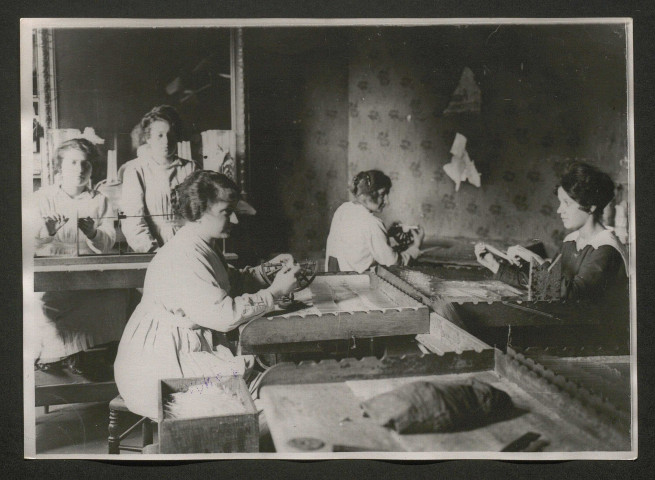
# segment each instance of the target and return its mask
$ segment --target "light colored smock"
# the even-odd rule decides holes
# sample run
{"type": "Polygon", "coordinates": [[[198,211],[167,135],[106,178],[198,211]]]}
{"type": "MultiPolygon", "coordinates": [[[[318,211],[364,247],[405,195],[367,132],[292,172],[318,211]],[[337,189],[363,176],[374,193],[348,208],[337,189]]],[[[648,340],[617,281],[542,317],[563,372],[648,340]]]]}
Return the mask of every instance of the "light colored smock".
{"type": "Polygon", "coordinates": [[[412,259],[419,255],[419,249],[413,246],[403,252],[397,252],[390,246],[386,229],[381,219],[377,217],[362,205],[354,202],[346,202],[337,209],[333,217],[327,241],[326,254],[326,270],[329,257],[331,256],[337,259],[340,271],[355,271],[361,273],[378,264],[387,266],[400,264],[405,265],[412,259]]]}
{"type": "Polygon", "coordinates": [[[196,169],[195,162],[177,157],[168,165],[161,165],[152,158],[147,147],[139,148],[139,156],[125,164],[122,187],[121,209],[128,218],[121,220],[121,228],[130,247],[136,252],[143,253],[153,251],[162,246],[171,239],[180,226],[180,221],[174,214],[171,202],[171,191],[191,174],[196,169]]]}
{"type": "Polygon", "coordinates": [[[219,354],[212,340],[212,331],[227,332],[250,320],[269,312],[274,308],[274,302],[258,267],[238,270],[228,265],[222,256],[196,234],[194,223],[182,227],[170,241],[160,249],[149,265],[145,280],[142,300],[129,320],[120,343],[115,364],[115,379],[121,395],[132,412],[153,418],[157,417],[159,380],[165,378],[197,377],[201,376],[242,375],[245,370],[244,358],[231,356],[225,349],[219,354]]]}
{"type": "MultiPolygon", "coordinates": [[[[33,348],[35,359],[41,363],[50,363],[95,346],[119,340],[126,322],[127,314],[127,291],[118,289],[100,290],[40,292],[35,293],[37,305],[34,311],[33,348]]],[[[109,252],[113,246],[115,238],[114,218],[102,218],[112,213],[107,199],[103,194],[87,190],[72,198],[58,186],[48,186],[35,193],[36,207],[39,217],[34,219],[35,227],[36,254],[40,256],[62,255],[75,256],[79,247],[80,254],[97,254],[109,252]],[[68,220],[53,237],[48,234],[43,218],[53,212],[66,216],[68,220]],[[92,217],[98,233],[90,240],[77,227],[76,218],[92,217]]]]}

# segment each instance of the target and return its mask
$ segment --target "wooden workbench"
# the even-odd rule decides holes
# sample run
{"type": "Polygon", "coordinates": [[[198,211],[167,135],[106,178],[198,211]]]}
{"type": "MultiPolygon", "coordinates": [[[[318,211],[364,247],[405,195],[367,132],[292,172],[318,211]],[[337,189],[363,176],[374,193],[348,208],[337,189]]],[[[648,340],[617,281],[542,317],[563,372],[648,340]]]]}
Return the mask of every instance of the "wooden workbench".
{"type": "Polygon", "coordinates": [[[558,387],[534,375],[515,359],[496,351],[495,358],[486,352],[438,355],[399,359],[366,359],[305,365],[282,364],[272,367],[262,379],[260,396],[276,450],[289,453],[356,451],[435,452],[497,452],[527,432],[537,432],[544,441],[543,451],[609,451],[629,449],[629,416],[610,407],[602,414],[593,413],[599,399],[573,393],[573,397],[562,394],[558,387]],[[489,423],[463,431],[422,434],[401,434],[378,425],[363,415],[359,405],[364,400],[414,381],[463,382],[473,377],[499,388],[511,396],[514,407],[489,423]]]}
{"type": "Polygon", "coordinates": [[[266,354],[306,352],[314,343],[328,341],[343,341],[356,343],[358,339],[399,336],[411,336],[422,333],[429,333],[429,312],[427,307],[399,290],[389,283],[379,279],[375,274],[319,274],[308,288],[296,294],[296,298],[300,303],[289,310],[279,309],[263,317],[255,319],[244,326],[240,333],[240,349],[242,353],[266,354]]]}

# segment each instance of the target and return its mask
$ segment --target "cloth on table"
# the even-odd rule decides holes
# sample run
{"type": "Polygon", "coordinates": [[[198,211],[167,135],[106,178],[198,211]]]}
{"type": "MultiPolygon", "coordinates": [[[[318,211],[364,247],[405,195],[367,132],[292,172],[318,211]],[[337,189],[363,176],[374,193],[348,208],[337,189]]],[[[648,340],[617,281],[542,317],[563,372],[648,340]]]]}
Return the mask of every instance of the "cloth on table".
{"type": "Polygon", "coordinates": [[[421,433],[454,431],[469,426],[480,424],[492,415],[506,411],[512,406],[511,398],[507,393],[473,378],[468,384],[440,384],[424,381],[415,382],[376,396],[360,404],[364,414],[380,425],[390,428],[400,433],[421,433]]]}

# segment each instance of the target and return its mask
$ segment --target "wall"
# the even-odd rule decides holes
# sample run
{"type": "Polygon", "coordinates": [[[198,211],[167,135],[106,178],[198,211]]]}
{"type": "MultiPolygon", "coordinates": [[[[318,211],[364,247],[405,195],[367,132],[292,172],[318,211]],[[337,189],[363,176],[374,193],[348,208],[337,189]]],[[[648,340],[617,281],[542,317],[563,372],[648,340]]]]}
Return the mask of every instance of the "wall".
{"type": "Polygon", "coordinates": [[[300,254],[323,249],[333,211],[347,196],[347,182],[359,169],[380,168],[392,177],[391,204],[382,219],[424,225],[428,234],[510,240],[543,239],[551,253],[565,235],[556,212],[558,202],[553,192],[559,173],[568,159],[585,158],[625,183],[627,172],[618,162],[627,154],[626,127],[625,32],[618,26],[487,26],[370,28],[330,30],[308,29],[280,29],[245,41],[251,48],[250,76],[251,146],[253,169],[261,174],[254,183],[268,193],[261,202],[274,203],[276,235],[275,246],[300,254]],[[456,131],[468,137],[468,151],[482,174],[482,188],[463,183],[458,193],[443,170],[456,131]],[[462,71],[467,66],[472,69],[482,92],[482,111],[478,114],[443,115],[462,71]],[[266,52],[253,58],[253,51],[266,52]]]}
{"type": "Polygon", "coordinates": [[[422,224],[429,235],[460,236],[510,240],[542,239],[553,252],[565,234],[556,211],[558,203],[553,191],[564,163],[571,158],[585,158],[614,175],[626,151],[625,66],[622,55],[623,36],[609,27],[598,28],[568,27],[495,27],[386,30],[370,29],[356,32],[349,74],[350,123],[349,128],[349,177],[363,169],[380,168],[392,177],[391,204],[382,217],[387,221],[399,219],[411,224],[422,224]],[[456,193],[454,182],[444,174],[443,165],[450,161],[449,151],[457,131],[468,137],[468,152],[482,174],[481,189],[465,182],[456,193]],[[443,114],[465,65],[472,69],[483,93],[481,114],[443,114]]]}
{"type": "Polygon", "coordinates": [[[251,199],[259,214],[250,224],[250,241],[260,257],[276,251],[291,251],[300,258],[324,247],[332,214],[337,207],[346,200],[348,120],[348,50],[343,29],[255,29],[246,31],[244,57],[248,87],[248,106],[250,131],[251,199]]]}

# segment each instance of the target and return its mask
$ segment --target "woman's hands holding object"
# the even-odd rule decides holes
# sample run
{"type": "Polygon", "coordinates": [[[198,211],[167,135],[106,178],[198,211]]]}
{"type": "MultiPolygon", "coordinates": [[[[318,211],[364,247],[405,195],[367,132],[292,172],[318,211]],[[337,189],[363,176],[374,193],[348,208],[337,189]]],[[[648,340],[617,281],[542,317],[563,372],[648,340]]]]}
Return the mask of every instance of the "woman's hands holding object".
{"type": "Polygon", "coordinates": [[[276,275],[273,281],[268,289],[275,299],[286,296],[294,291],[298,285],[296,275],[300,272],[301,268],[300,265],[291,263],[284,266],[281,269],[276,275]]]}

